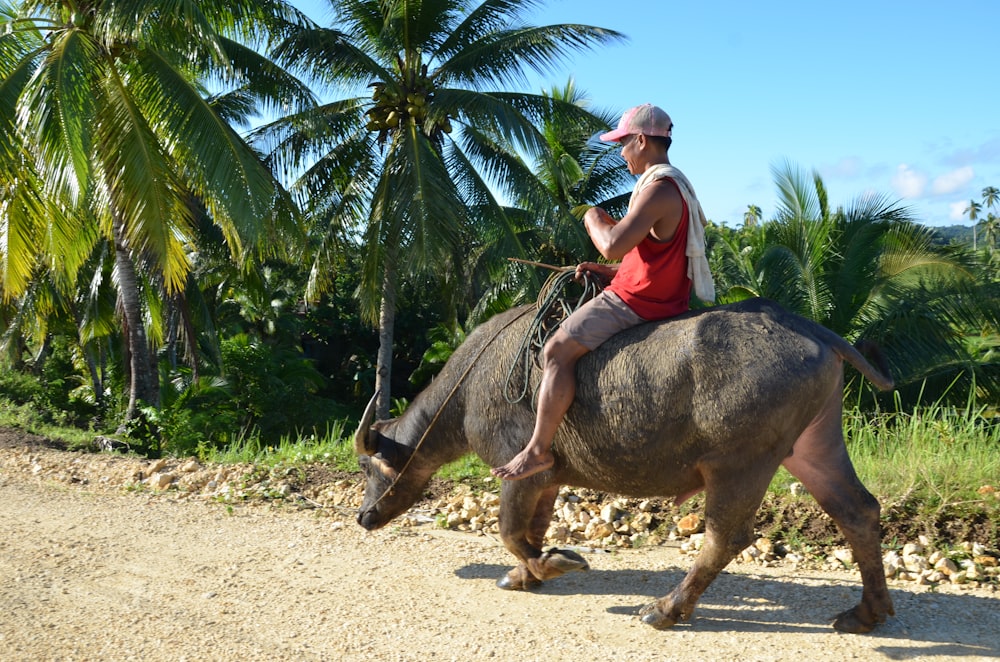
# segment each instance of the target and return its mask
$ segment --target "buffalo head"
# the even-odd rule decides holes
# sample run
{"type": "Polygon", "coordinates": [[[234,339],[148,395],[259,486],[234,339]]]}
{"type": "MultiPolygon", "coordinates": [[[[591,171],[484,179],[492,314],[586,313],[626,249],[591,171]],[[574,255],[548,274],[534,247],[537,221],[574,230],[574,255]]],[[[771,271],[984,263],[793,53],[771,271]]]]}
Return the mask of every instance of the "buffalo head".
{"type": "Polygon", "coordinates": [[[355,449],[358,455],[359,465],[365,477],[364,499],[357,518],[358,523],[367,530],[374,530],[383,526],[409,508],[419,495],[426,480],[414,482],[415,472],[402,481],[400,473],[411,453],[409,449],[398,444],[391,436],[397,420],[372,422],[378,392],[367,405],[355,435],[355,449]]]}

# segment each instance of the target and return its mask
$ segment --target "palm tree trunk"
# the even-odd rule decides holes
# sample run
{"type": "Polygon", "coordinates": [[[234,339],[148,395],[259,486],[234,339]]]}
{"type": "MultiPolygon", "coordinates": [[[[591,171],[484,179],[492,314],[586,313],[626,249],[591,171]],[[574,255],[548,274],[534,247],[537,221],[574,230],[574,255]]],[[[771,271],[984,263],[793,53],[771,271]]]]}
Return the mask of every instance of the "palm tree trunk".
{"type": "Polygon", "coordinates": [[[186,298],[182,293],[178,293],[175,298],[176,303],[180,314],[180,322],[184,337],[186,349],[186,357],[191,369],[192,381],[198,381],[199,377],[197,333],[191,315],[190,307],[186,298]]]}
{"type": "Polygon", "coordinates": [[[97,361],[94,355],[93,343],[88,343],[81,348],[92,382],[92,389],[96,407],[99,416],[102,416],[104,412],[104,385],[101,373],[99,371],[97,361]]]}
{"type": "Polygon", "coordinates": [[[137,417],[140,402],[158,407],[159,401],[158,377],[152,361],[142,316],[142,310],[135,264],[122,242],[119,229],[115,227],[115,270],[118,284],[119,300],[125,320],[126,331],[126,341],[129,357],[130,384],[129,389],[129,402],[126,414],[126,420],[131,420],[137,417]]]}
{"type": "Polygon", "coordinates": [[[384,275],[382,298],[380,310],[379,331],[379,348],[377,356],[376,390],[379,394],[376,409],[376,417],[383,420],[390,418],[391,404],[391,379],[393,355],[394,331],[394,325],[396,313],[396,272],[391,257],[387,259],[384,275]]]}

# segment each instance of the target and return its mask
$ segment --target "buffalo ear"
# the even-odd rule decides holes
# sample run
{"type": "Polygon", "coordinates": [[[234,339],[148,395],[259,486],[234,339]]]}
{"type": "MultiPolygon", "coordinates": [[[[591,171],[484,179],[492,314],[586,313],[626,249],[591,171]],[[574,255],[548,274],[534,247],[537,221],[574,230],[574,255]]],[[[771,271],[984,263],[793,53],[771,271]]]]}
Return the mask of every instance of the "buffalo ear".
{"type": "Polygon", "coordinates": [[[371,456],[371,463],[383,476],[392,481],[396,480],[399,474],[388,462],[381,458],[376,456],[371,456]]]}
{"type": "Polygon", "coordinates": [[[380,391],[376,391],[367,405],[355,434],[355,450],[358,455],[373,455],[375,451],[375,446],[373,438],[375,432],[371,425],[380,391]]]}

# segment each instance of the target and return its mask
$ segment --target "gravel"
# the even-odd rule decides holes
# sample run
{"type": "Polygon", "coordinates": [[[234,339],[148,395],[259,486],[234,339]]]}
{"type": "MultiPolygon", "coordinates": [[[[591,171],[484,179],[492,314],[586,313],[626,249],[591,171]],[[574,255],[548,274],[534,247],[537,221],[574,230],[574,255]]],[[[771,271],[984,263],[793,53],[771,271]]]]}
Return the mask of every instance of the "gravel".
{"type": "Polygon", "coordinates": [[[357,481],[340,481],[338,488],[298,500],[278,483],[246,485],[217,467],[165,465],[152,472],[145,462],[112,456],[89,456],[50,450],[1,448],[0,459],[0,660],[598,660],[995,659],[1000,656],[1000,597],[995,584],[922,584],[909,580],[889,580],[897,615],[870,635],[844,635],[831,629],[832,616],[859,601],[860,577],[848,563],[814,568],[792,563],[733,562],[706,592],[692,621],[662,633],[640,623],[637,608],[671,590],[695,558],[681,548],[690,538],[634,548],[580,546],[593,570],[559,578],[530,593],[500,591],[493,584],[510,566],[512,558],[490,531],[462,532],[438,528],[427,514],[411,513],[411,524],[368,533],[352,522],[357,481]],[[262,489],[288,498],[271,500],[226,498],[218,493],[228,484],[233,491],[262,489]],[[199,489],[176,489],[183,474],[209,477],[199,489]],[[147,479],[172,472],[172,489],[153,490],[147,479]]]}

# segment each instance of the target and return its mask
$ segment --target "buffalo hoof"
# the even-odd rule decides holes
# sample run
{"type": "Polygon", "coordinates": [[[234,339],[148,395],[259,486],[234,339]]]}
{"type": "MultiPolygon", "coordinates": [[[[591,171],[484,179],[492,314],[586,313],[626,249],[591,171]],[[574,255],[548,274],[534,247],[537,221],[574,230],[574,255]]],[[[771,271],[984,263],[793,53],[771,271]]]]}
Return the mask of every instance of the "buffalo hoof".
{"type": "Polygon", "coordinates": [[[588,562],[580,555],[570,550],[556,549],[552,549],[542,554],[538,561],[543,564],[552,571],[556,571],[560,575],[570,572],[591,570],[588,562]]]}
{"type": "Polygon", "coordinates": [[[506,590],[528,590],[539,586],[543,583],[538,579],[523,565],[519,565],[511,570],[496,582],[497,587],[506,590]]]}
{"type": "Polygon", "coordinates": [[[659,609],[658,602],[653,602],[643,607],[639,612],[642,622],[659,630],[665,630],[671,628],[677,623],[677,619],[664,613],[659,609]]]}
{"type": "Polygon", "coordinates": [[[872,614],[871,610],[861,603],[853,608],[843,612],[836,617],[833,626],[836,630],[847,633],[860,634],[871,632],[877,625],[884,622],[886,617],[886,614],[878,615],[872,614]]]}
{"type": "Polygon", "coordinates": [[[532,558],[527,561],[527,566],[530,571],[537,579],[546,580],[560,576],[569,572],[589,570],[589,563],[578,554],[569,550],[551,549],[536,558],[532,558]]]}

